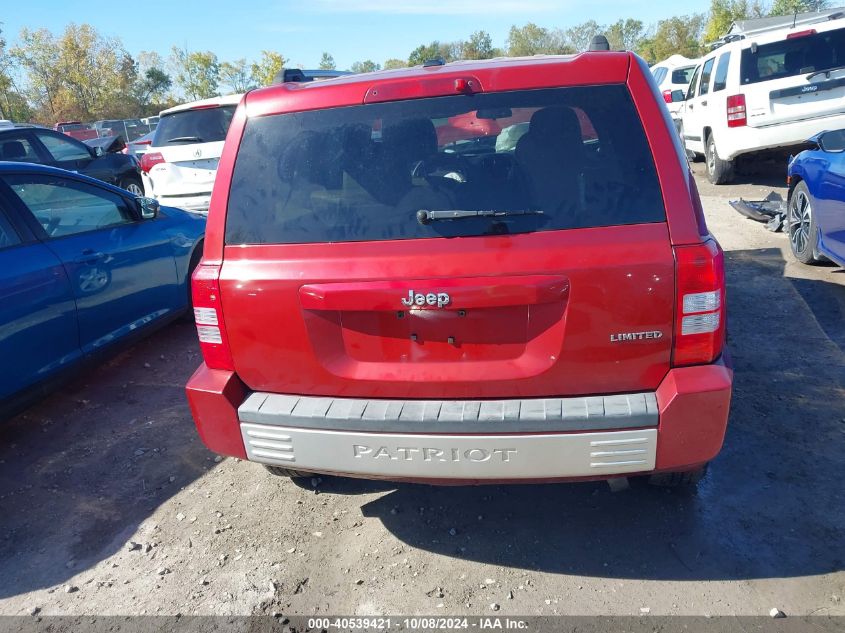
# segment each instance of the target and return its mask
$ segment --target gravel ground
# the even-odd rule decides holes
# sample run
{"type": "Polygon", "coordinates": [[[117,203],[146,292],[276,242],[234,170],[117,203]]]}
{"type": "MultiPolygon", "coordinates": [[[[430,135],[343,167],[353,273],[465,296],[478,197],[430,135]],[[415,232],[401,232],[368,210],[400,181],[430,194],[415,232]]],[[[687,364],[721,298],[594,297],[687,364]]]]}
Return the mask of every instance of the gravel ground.
{"type": "Polygon", "coordinates": [[[786,238],[736,214],[726,203],[732,197],[758,198],[783,182],[779,170],[730,187],[710,187],[695,165],[709,225],[727,251],[730,344],[736,366],[734,402],[725,447],[694,496],[637,486],[614,494],[606,484],[441,488],[325,478],[296,483],[269,475],[261,466],[232,459],[218,460],[197,439],[182,387],[200,360],[193,327],[181,323],[169,327],[78,380],[0,428],[0,614],[270,614],[487,614],[653,614],[767,615],[774,606],[788,614],[845,615],[845,556],[843,487],[845,424],[845,272],[832,266],[799,266],[789,256],[786,238]]]}

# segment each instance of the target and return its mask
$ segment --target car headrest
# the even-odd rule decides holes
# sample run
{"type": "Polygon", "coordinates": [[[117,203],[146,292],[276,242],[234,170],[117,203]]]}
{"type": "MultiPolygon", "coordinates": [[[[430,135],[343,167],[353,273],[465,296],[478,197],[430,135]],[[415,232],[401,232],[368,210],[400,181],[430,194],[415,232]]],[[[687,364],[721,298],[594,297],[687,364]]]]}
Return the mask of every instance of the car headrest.
{"type": "Polygon", "coordinates": [[[581,124],[574,110],[564,107],[548,107],[537,111],[531,116],[529,130],[532,134],[539,134],[552,142],[564,139],[568,140],[576,137],[581,141],[581,124]]]}
{"type": "Polygon", "coordinates": [[[21,141],[7,141],[2,144],[2,158],[5,160],[16,160],[26,156],[26,149],[21,141]]]}
{"type": "Polygon", "coordinates": [[[382,143],[385,151],[403,162],[419,161],[437,153],[437,137],[434,125],[429,119],[407,119],[393,122],[385,122],[382,132],[382,143]]]}

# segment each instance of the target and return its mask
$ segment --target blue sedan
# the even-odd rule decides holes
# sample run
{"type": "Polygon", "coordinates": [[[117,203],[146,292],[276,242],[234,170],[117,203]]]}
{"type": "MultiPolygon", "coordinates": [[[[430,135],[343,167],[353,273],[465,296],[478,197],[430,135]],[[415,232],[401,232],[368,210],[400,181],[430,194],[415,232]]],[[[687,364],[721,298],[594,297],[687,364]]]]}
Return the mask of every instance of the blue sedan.
{"type": "Polygon", "coordinates": [[[68,171],[34,164],[0,162],[0,360],[0,417],[11,414],[71,369],[186,313],[190,306],[190,274],[201,257],[205,219],[174,208],[160,208],[155,200],[137,197],[122,189],[68,171]]]}
{"type": "Polygon", "coordinates": [[[821,132],[809,140],[813,147],[802,152],[792,159],[788,168],[790,187],[787,211],[787,227],[792,252],[800,262],[810,264],[826,258],[845,268],[845,130],[821,132]]]}

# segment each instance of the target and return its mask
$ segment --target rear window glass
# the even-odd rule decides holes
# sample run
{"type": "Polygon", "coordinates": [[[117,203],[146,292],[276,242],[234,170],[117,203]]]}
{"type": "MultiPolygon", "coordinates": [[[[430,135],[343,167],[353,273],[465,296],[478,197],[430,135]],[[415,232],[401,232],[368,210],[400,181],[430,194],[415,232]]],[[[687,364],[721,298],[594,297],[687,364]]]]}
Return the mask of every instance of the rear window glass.
{"type": "Polygon", "coordinates": [[[492,235],[665,221],[662,197],[648,143],[625,85],[608,85],[442,97],[267,116],[249,120],[239,147],[228,204],[226,239],[228,244],[338,242],[492,235]]]}
{"type": "Polygon", "coordinates": [[[236,104],[216,107],[181,111],[161,117],[155,130],[155,134],[152,145],[156,147],[189,143],[199,143],[224,141],[236,108],[236,104]]]}
{"type": "Polygon", "coordinates": [[[671,80],[673,84],[688,85],[697,66],[682,67],[684,68],[675,69],[672,73],[671,80]]]}
{"type": "Polygon", "coordinates": [[[837,67],[845,66],[845,29],[838,29],[821,33],[796,37],[768,44],[758,45],[754,53],[751,48],[744,48],[741,55],[741,82],[747,84],[787,77],[795,76],[837,67]]]}

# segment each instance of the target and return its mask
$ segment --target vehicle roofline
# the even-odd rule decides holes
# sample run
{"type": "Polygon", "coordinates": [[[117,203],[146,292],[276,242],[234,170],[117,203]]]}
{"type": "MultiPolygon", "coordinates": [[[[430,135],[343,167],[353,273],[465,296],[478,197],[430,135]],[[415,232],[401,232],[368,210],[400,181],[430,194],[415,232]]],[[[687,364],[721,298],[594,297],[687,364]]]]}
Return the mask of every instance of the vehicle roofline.
{"type": "Polygon", "coordinates": [[[234,94],[216,97],[184,103],[161,111],[157,116],[163,116],[174,113],[192,109],[203,106],[224,105],[237,105],[241,100],[245,93],[234,94]]]}
{"type": "Polygon", "coordinates": [[[101,180],[96,179],[86,175],[52,166],[35,163],[31,163],[8,161],[0,161],[0,175],[5,174],[28,173],[59,176],[102,187],[123,195],[131,197],[130,193],[121,188],[101,180]]]}
{"type": "Polygon", "coordinates": [[[513,66],[544,66],[569,63],[612,56],[622,58],[631,54],[629,51],[603,51],[599,52],[585,52],[563,55],[541,55],[514,57],[498,57],[482,60],[456,60],[439,65],[426,67],[422,65],[362,73],[355,73],[318,81],[304,82],[288,82],[254,89],[245,94],[251,98],[285,94],[293,90],[322,90],[333,86],[363,84],[371,85],[387,81],[425,78],[437,73],[485,71],[513,66]]]}

